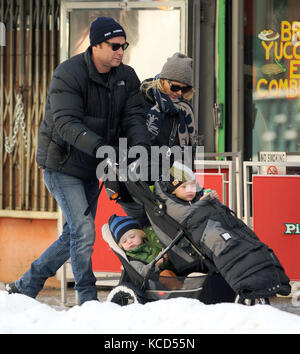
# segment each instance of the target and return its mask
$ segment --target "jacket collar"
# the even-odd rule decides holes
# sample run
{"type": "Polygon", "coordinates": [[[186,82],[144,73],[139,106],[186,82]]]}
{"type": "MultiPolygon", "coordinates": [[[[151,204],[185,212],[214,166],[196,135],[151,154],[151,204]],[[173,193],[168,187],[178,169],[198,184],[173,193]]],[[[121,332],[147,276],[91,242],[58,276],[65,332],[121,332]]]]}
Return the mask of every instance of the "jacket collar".
{"type": "MultiPolygon", "coordinates": [[[[108,83],[102,79],[102,77],[97,70],[92,60],[91,56],[92,54],[91,48],[90,45],[84,53],[84,58],[87,65],[89,78],[99,84],[107,88],[111,88],[113,85],[114,80],[112,79],[114,78],[116,74],[117,68],[111,68],[110,72],[109,73],[109,78],[108,83]]],[[[119,65],[123,65],[122,63],[119,65]]]]}

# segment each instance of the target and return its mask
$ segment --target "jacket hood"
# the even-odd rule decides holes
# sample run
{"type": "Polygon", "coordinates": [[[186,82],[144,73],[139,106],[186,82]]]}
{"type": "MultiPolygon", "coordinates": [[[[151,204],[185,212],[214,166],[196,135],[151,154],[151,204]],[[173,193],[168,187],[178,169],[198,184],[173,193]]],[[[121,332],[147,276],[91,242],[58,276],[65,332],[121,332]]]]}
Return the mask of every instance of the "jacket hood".
{"type": "Polygon", "coordinates": [[[160,197],[164,199],[168,198],[179,204],[184,205],[190,205],[194,203],[198,202],[203,195],[203,188],[200,188],[200,190],[196,192],[196,194],[193,200],[189,201],[185,201],[179,198],[174,194],[168,192],[167,190],[167,186],[166,183],[168,182],[159,181],[155,186],[156,193],[159,194],[160,197]],[[165,197],[162,196],[165,195],[165,197]]]}
{"type": "Polygon", "coordinates": [[[154,79],[155,78],[150,78],[145,80],[144,80],[141,85],[140,88],[145,100],[146,100],[149,105],[154,105],[156,102],[154,97],[152,88],[151,87],[148,91],[147,89],[149,85],[154,79]]]}
{"type": "Polygon", "coordinates": [[[204,206],[209,202],[210,197],[205,198],[201,200],[201,191],[197,193],[196,197],[191,202],[187,202],[182,200],[178,198],[174,195],[167,192],[162,181],[157,181],[159,182],[155,182],[155,192],[158,196],[160,198],[165,202],[167,209],[167,213],[176,220],[181,223],[185,222],[194,212],[197,212],[199,205],[204,206]]]}

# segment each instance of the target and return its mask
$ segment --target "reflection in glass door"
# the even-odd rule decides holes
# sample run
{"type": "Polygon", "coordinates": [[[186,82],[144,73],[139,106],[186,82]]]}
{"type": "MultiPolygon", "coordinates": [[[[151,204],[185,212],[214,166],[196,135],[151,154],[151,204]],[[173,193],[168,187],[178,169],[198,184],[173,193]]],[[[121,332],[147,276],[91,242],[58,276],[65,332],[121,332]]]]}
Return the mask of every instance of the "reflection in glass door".
{"type": "Polygon", "coordinates": [[[186,1],[176,0],[174,1],[164,1],[163,5],[156,1],[112,2],[108,3],[99,1],[95,2],[88,2],[68,3],[68,1],[62,1],[62,16],[61,14],[62,32],[62,60],[82,52],[89,46],[89,31],[90,23],[99,16],[110,16],[117,20],[125,29],[127,36],[127,41],[131,44],[125,53],[123,62],[133,67],[141,80],[152,77],[160,72],[162,66],[166,60],[176,52],[186,53],[186,42],[185,38],[186,34],[186,1]]]}

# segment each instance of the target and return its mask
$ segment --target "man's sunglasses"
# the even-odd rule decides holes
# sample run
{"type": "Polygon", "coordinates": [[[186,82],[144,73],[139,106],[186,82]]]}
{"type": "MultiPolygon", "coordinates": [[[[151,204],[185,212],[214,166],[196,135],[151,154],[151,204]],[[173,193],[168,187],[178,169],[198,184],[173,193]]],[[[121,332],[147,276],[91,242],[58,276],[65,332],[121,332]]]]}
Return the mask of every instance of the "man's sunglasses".
{"type": "Polygon", "coordinates": [[[128,48],[129,44],[130,43],[126,42],[123,44],[116,43],[112,43],[107,41],[103,41],[106,43],[111,46],[112,50],[115,51],[119,50],[121,47],[123,50],[124,51],[128,48]]]}
{"type": "Polygon", "coordinates": [[[192,87],[188,86],[183,87],[179,85],[173,84],[168,80],[167,80],[170,87],[170,90],[174,92],[177,92],[181,90],[182,93],[184,94],[190,91],[192,87]]]}

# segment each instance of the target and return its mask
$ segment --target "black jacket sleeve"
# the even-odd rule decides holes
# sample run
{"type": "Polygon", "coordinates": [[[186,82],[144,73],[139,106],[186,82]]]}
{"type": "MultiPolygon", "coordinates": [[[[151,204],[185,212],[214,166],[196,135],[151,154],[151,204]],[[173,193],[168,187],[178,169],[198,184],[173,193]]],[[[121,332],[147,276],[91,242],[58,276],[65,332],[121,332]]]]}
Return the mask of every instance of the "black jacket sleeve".
{"type": "Polygon", "coordinates": [[[85,119],[84,112],[83,96],[80,85],[76,78],[76,72],[68,72],[63,66],[59,66],[56,70],[51,81],[49,90],[50,104],[55,126],[58,133],[64,141],[74,146],[78,149],[94,157],[98,146],[102,145],[103,138],[88,128],[84,123],[85,119]]]}

